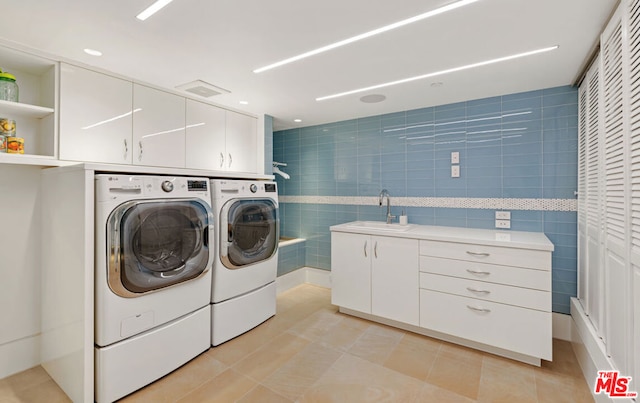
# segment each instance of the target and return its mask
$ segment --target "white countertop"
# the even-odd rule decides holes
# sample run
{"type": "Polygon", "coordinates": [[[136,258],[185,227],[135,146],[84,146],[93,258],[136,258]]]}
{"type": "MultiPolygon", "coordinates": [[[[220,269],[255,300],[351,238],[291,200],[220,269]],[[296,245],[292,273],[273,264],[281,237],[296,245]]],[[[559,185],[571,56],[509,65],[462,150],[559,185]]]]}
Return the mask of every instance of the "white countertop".
{"type": "Polygon", "coordinates": [[[554,251],[554,245],[543,233],[535,232],[511,231],[453,227],[410,224],[403,226],[396,224],[387,224],[383,222],[355,221],[329,227],[331,231],[363,234],[404,238],[423,240],[446,241],[461,243],[467,243],[549,251],[554,251]]]}
{"type": "Polygon", "coordinates": [[[224,171],[218,171],[194,169],[145,166],[93,163],[77,163],[66,161],[59,161],[66,164],[58,168],[52,169],[69,169],[73,170],[78,169],[90,170],[99,173],[119,173],[160,175],[183,176],[196,177],[221,178],[245,179],[256,180],[260,179],[265,180],[273,180],[275,176],[261,174],[224,171]]]}

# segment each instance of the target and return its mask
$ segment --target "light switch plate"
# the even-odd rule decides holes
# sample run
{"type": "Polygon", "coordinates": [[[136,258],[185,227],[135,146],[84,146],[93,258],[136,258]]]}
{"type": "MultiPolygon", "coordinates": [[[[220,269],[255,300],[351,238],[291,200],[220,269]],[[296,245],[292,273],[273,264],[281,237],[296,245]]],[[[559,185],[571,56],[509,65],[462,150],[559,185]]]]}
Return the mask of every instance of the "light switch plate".
{"type": "Polygon", "coordinates": [[[452,165],[451,168],[451,176],[452,178],[456,178],[460,177],[460,166],[458,165],[452,165]]]}
{"type": "Polygon", "coordinates": [[[454,164],[459,164],[460,160],[459,152],[451,152],[451,163],[454,164]]]}
{"type": "Polygon", "coordinates": [[[511,218],[511,213],[508,211],[496,211],[495,214],[495,219],[500,220],[510,220],[511,218]]]}

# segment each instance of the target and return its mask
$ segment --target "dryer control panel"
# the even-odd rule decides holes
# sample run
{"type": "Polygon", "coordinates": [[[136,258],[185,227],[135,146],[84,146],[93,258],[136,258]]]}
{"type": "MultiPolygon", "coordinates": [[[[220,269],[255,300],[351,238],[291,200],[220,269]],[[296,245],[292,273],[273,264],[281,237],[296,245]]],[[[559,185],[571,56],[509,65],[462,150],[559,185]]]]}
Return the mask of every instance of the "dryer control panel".
{"type": "Polygon", "coordinates": [[[96,201],[125,201],[133,199],[162,198],[196,197],[205,200],[210,201],[209,182],[208,178],[197,178],[162,176],[126,175],[99,174],[95,176],[96,190],[96,201]]]}

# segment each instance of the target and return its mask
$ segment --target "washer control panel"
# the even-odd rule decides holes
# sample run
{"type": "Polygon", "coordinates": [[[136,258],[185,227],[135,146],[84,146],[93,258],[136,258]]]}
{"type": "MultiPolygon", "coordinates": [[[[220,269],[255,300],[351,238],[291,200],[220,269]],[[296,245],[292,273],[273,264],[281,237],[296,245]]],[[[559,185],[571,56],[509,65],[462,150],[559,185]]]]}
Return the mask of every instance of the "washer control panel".
{"type": "Polygon", "coordinates": [[[96,174],[96,197],[97,201],[109,201],[127,200],[140,198],[197,197],[210,201],[209,182],[208,178],[196,178],[161,176],[129,175],[105,174],[96,174]]]}

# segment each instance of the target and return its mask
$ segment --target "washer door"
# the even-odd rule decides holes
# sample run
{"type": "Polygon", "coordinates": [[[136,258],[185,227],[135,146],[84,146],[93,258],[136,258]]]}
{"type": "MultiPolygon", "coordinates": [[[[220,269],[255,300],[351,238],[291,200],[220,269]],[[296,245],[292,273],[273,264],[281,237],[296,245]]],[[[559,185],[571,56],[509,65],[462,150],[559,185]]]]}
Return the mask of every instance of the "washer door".
{"type": "Polygon", "coordinates": [[[238,269],[271,258],[277,250],[279,233],[278,208],[275,202],[270,199],[236,199],[228,202],[224,205],[221,214],[220,258],[223,264],[229,269],[238,269]]]}
{"type": "Polygon", "coordinates": [[[130,201],[119,206],[109,215],[107,231],[109,264],[108,275],[108,284],[113,292],[124,297],[135,297],[196,278],[209,269],[209,231],[212,218],[210,208],[197,199],[182,200],[168,199],[155,201],[130,201]]]}

